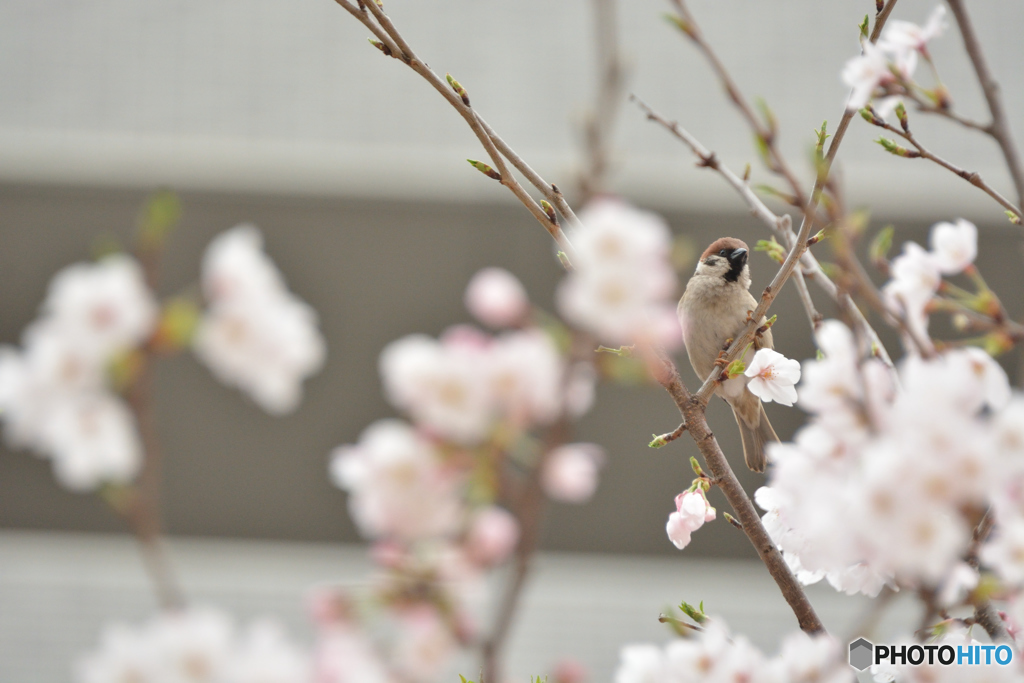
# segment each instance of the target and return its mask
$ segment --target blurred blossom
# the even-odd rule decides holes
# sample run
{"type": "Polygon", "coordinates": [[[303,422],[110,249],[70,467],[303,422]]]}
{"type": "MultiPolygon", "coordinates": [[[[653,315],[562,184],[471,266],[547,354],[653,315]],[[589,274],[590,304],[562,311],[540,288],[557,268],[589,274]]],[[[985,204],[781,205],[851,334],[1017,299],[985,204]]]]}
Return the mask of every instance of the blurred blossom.
{"type": "Polygon", "coordinates": [[[669,339],[677,343],[680,336],[667,334],[668,319],[675,317],[676,274],[671,264],[671,234],[665,222],[655,214],[638,210],[618,199],[602,198],[594,201],[580,213],[581,227],[571,236],[576,250],[575,270],[566,276],[557,293],[558,308],[567,321],[596,334],[607,344],[630,344],[638,340],[660,342],[669,339]]]}
{"type": "Polygon", "coordinates": [[[732,634],[719,618],[712,618],[702,624],[703,630],[686,639],[674,640],[662,648],[654,645],[631,645],[623,648],[620,655],[620,663],[615,675],[614,683],[660,683],[664,681],[683,681],[695,683],[713,683],[721,681],[746,681],[757,683],[852,683],[855,677],[845,658],[845,651],[827,635],[809,636],[801,632],[790,634],[783,641],[780,654],[770,659],[766,657],[744,637],[732,634]]]}
{"type": "Polygon", "coordinates": [[[776,401],[782,405],[791,406],[798,399],[795,384],[800,380],[800,365],[798,361],[790,359],[771,349],[765,348],[757,351],[749,367],[745,370],[744,375],[752,379],[746,384],[750,392],[765,402],[776,401]]]}
{"type": "Polygon", "coordinates": [[[557,662],[553,670],[552,677],[553,683],[585,683],[588,678],[588,672],[586,667],[579,661],[571,658],[566,658],[557,662]]]}
{"type": "Polygon", "coordinates": [[[415,334],[392,342],[385,347],[380,356],[380,370],[387,396],[392,404],[405,411],[418,423],[442,437],[465,443],[479,442],[487,436],[492,426],[492,407],[485,380],[486,358],[482,349],[475,349],[467,345],[444,344],[425,335],[415,334]]]}
{"type": "Polygon", "coordinates": [[[269,621],[256,623],[240,638],[231,619],[224,613],[208,608],[189,608],[179,611],[164,613],[137,627],[115,625],[107,627],[103,633],[99,649],[77,662],[75,680],[79,683],[257,683],[311,683],[308,655],[292,644],[277,625],[269,621]]]}
{"type": "Polygon", "coordinates": [[[595,400],[596,395],[597,373],[592,364],[588,362],[577,362],[570,369],[565,393],[566,411],[571,418],[578,418],[589,412],[595,400]]]}
{"type": "Polygon", "coordinates": [[[895,52],[901,51],[916,51],[927,55],[927,44],[931,40],[942,35],[947,27],[945,19],[946,10],[944,6],[940,5],[933,10],[924,27],[919,26],[911,22],[899,20],[893,20],[888,23],[881,41],[888,48],[895,52]]]}
{"type": "Polygon", "coordinates": [[[892,261],[890,268],[891,279],[882,289],[883,299],[893,312],[906,318],[908,325],[921,337],[926,336],[929,322],[929,312],[928,305],[942,283],[942,276],[960,273],[972,264],[977,254],[977,228],[967,220],[959,219],[955,223],[939,222],[932,227],[930,235],[930,252],[914,242],[907,242],[904,246],[903,253],[892,261]]]}
{"type": "Polygon", "coordinates": [[[935,224],[932,228],[930,236],[931,251],[936,265],[940,272],[945,275],[953,275],[961,272],[973,263],[977,255],[977,229],[974,224],[963,219],[958,219],[956,223],[942,222],[935,224]]]}
{"type": "Polygon", "coordinates": [[[398,611],[398,626],[391,660],[396,671],[402,679],[418,683],[428,683],[438,680],[458,649],[458,645],[445,621],[434,607],[427,605],[419,605],[398,611]]]}
{"type": "Polygon", "coordinates": [[[362,534],[371,538],[390,538],[409,540],[449,535],[457,531],[462,511],[462,502],[458,495],[460,475],[444,466],[434,446],[408,425],[398,420],[380,420],[367,427],[360,437],[359,444],[342,446],[334,451],[330,466],[331,477],[335,484],[349,493],[349,508],[351,516],[362,534]]]}
{"type": "MultiPolygon", "coordinates": [[[[843,82],[852,89],[847,105],[849,110],[857,110],[866,106],[870,101],[874,93],[879,87],[895,81],[895,77],[890,69],[890,56],[880,47],[866,40],[862,44],[863,53],[848,60],[841,74],[843,82]]],[[[911,61],[905,60],[899,70],[907,79],[912,76],[917,59],[911,61]]]]}
{"type": "Polygon", "coordinates": [[[392,679],[388,674],[383,662],[366,635],[351,624],[340,622],[320,629],[314,655],[314,679],[316,683],[391,683],[392,679]]]}
{"type": "Polygon", "coordinates": [[[59,482],[71,490],[86,491],[94,489],[104,482],[124,483],[132,480],[140,469],[142,448],[131,413],[122,400],[104,391],[79,396],[71,400],[61,401],[52,407],[52,413],[45,426],[43,437],[54,459],[54,472],[59,482]]]}
{"type": "MultiPolygon", "coordinates": [[[[468,327],[460,326],[447,331],[439,341],[423,335],[410,335],[389,344],[381,354],[380,367],[387,395],[392,404],[405,411],[421,426],[437,436],[464,444],[475,444],[487,439],[499,421],[520,431],[549,424],[560,416],[568,399],[564,386],[565,364],[550,336],[537,329],[509,332],[494,338],[468,327]]],[[[570,385],[577,394],[586,392],[586,386],[570,385]]],[[[584,404],[588,397],[576,395],[576,403],[584,404]]]]}
{"type": "Polygon", "coordinates": [[[494,328],[512,327],[522,322],[529,311],[529,301],[523,285],[515,276],[505,269],[491,267],[478,271],[470,281],[465,292],[465,304],[470,313],[484,324],[494,328]]]}
{"type": "Polygon", "coordinates": [[[516,518],[505,509],[495,506],[490,506],[477,513],[473,519],[466,539],[467,553],[475,561],[485,566],[499,564],[507,558],[515,548],[520,536],[520,529],[516,518]]]}
{"type": "Polygon", "coordinates": [[[203,257],[202,284],[209,306],[198,327],[194,341],[195,352],[221,382],[240,388],[267,412],[281,414],[293,411],[301,401],[301,382],[321,368],[325,354],[325,343],[317,328],[317,313],[288,290],[277,268],[262,250],[262,239],[258,230],[251,225],[240,225],[214,238],[203,257]]]}
{"type": "Polygon", "coordinates": [[[891,279],[882,289],[883,299],[890,310],[906,319],[908,326],[920,337],[926,336],[929,322],[928,305],[941,283],[941,275],[934,256],[915,243],[909,242],[904,245],[903,253],[892,261],[890,269],[891,279]]]}
{"type": "Polygon", "coordinates": [[[50,284],[47,297],[42,306],[42,313],[62,336],[70,340],[81,350],[94,356],[101,365],[117,352],[136,347],[150,335],[156,323],[158,304],[146,285],[141,267],[135,260],[124,254],[114,254],[94,263],[78,263],[64,269],[56,274],[50,284]]]}
{"type": "MultiPolygon", "coordinates": [[[[931,359],[910,356],[900,365],[898,386],[877,359],[860,360],[852,335],[842,323],[826,320],[817,334],[824,358],[805,362],[799,405],[811,414],[810,423],[798,432],[793,443],[773,444],[768,453],[773,465],[769,488],[759,490],[755,500],[765,510],[764,525],[800,579],[808,584],[825,576],[837,590],[875,595],[885,583],[938,585],[954,580],[975,523],[966,512],[994,506],[998,530],[982,548],[982,557],[1014,586],[1024,584],[1024,564],[1013,559],[1022,556],[1024,507],[1012,502],[1021,488],[1024,454],[1015,417],[1024,398],[1012,398],[1005,372],[979,349],[953,350],[931,359]]],[[[963,580],[949,590],[960,595],[963,580]]]]}
{"type": "Polygon", "coordinates": [[[553,450],[547,457],[541,473],[541,481],[545,494],[550,498],[560,502],[580,504],[589,500],[596,491],[599,481],[599,470],[604,458],[603,449],[595,444],[585,443],[573,443],[561,446],[553,450]]]}
{"type": "Polygon", "coordinates": [[[226,668],[226,680],[230,683],[295,683],[311,681],[311,664],[309,655],[291,642],[278,623],[267,620],[254,622],[246,631],[237,648],[235,656],[230,659],[226,668]]]}
{"type": "Polygon", "coordinates": [[[107,388],[107,369],[117,356],[144,343],[153,331],[156,320],[157,303],[145,285],[141,269],[130,257],[118,254],[96,262],[71,265],[54,276],[40,317],[23,332],[23,351],[10,347],[0,347],[0,409],[7,441],[17,447],[29,447],[52,459],[58,482],[73,490],[88,491],[106,482],[126,483],[135,477],[141,463],[141,450],[134,419],[125,403],[107,388]]]}
{"type": "Polygon", "coordinates": [[[716,511],[708,502],[702,489],[698,489],[681,493],[675,497],[676,511],[670,514],[666,527],[666,531],[669,538],[678,549],[684,549],[690,542],[692,533],[701,527],[704,523],[713,521],[716,517],[716,511]]]}

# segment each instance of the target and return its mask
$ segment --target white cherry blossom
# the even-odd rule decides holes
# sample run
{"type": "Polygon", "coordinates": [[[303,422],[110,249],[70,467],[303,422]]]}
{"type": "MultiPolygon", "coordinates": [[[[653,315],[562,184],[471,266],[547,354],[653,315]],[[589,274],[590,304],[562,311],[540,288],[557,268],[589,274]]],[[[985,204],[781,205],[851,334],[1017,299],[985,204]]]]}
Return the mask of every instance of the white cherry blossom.
{"type": "Polygon", "coordinates": [[[751,380],[746,384],[749,391],[766,403],[774,402],[791,407],[797,399],[796,383],[800,380],[800,362],[785,357],[772,349],[765,348],[757,351],[749,366],[743,374],[751,380]]]}
{"type": "Polygon", "coordinates": [[[338,447],[331,456],[330,473],[334,483],[349,493],[349,511],[361,533],[371,538],[393,538],[406,541],[452,534],[457,530],[462,510],[457,488],[460,483],[459,475],[443,466],[439,455],[431,443],[406,424],[397,420],[380,420],[369,426],[362,434],[358,444],[338,447]]]}
{"type": "Polygon", "coordinates": [[[958,219],[955,223],[941,222],[934,225],[931,230],[930,237],[930,244],[933,261],[940,272],[945,275],[953,275],[961,272],[973,263],[977,255],[977,229],[975,225],[963,219],[958,219]]]}
{"type": "Polygon", "coordinates": [[[262,250],[262,239],[255,226],[241,225],[220,235],[211,242],[204,255],[202,280],[209,307],[199,324],[193,343],[196,354],[222,383],[241,389],[265,410],[273,414],[282,414],[295,411],[301,399],[301,383],[321,368],[325,355],[325,343],[318,329],[316,312],[287,289],[278,269],[262,250]]]}

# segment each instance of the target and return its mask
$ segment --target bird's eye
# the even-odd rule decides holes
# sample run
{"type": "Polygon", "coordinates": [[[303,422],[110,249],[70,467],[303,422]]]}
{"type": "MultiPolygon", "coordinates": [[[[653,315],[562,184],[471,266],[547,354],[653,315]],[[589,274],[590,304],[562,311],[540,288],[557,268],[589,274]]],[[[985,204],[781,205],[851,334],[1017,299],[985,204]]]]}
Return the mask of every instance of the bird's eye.
{"type": "Polygon", "coordinates": [[[727,256],[728,254],[728,250],[726,249],[722,249],[719,251],[719,255],[723,256],[727,256]]]}

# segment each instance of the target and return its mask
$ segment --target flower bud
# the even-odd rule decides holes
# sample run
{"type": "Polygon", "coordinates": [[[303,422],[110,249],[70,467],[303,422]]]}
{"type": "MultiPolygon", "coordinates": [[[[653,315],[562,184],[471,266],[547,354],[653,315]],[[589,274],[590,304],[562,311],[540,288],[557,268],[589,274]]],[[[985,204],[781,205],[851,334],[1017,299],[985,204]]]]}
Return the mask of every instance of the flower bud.
{"type": "Polygon", "coordinates": [[[466,307],[473,316],[486,325],[497,328],[514,326],[522,322],[529,310],[530,305],[525,289],[519,280],[507,270],[492,267],[483,269],[475,274],[467,287],[464,299],[466,307]]]}

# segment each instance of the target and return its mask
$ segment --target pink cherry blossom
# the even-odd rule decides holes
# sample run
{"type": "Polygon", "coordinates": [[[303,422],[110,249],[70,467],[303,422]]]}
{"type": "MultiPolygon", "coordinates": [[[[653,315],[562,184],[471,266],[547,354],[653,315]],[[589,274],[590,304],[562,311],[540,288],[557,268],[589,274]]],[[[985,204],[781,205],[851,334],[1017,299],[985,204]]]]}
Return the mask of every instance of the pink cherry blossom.
{"type": "Polygon", "coordinates": [[[467,553],[475,561],[483,565],[495,565],[505,560],[515,548],[520,536],[519,524],[513,515],[506,510],[496,506],[491,506],[477,513],[472,522],[466,539],[467,553]]]}
{"type": "Polygon", "coordinates": [[[682,492],[675,498],[676,511],[670,514],[666,527],[666,531],[670,540],[679,549],[685,548],[690,542],[692,533],[701,527],[706,522],[713,521],[716,517],[716,510],[709,504],[702,490],[682,492]]]}
{"type": "Polygon", "coordinates": [[[500,268],[490,267],[477,272],[470,281],[465,292],[465,305],[472,315],[484,324],[494,328],[510,327],[522,322],[529,310],[529,301],[522,283],[508,271],[500,268]]]}
{"type": "Polygon", "coordinates": [[[765,402],[775,401],[783,405],[792,406],[797,399],[795,384],[799,381],[801,375],[800,362],[785,357],[772,349],[765,348],[757,351],[750,365],[743,374],[750,379],[747,387],[750,392],[765,402]]]}
{"type": "Polygon", "coordinates": [[[548,455],[541,474],[541,482],[546,495],[552,499],[562,502],[579,504],[588,501],[596,491],[598,484],[598,472],[604,456],[601,448],[595,444],[581,443],[574,443],[558,447],[548,455]]]}

